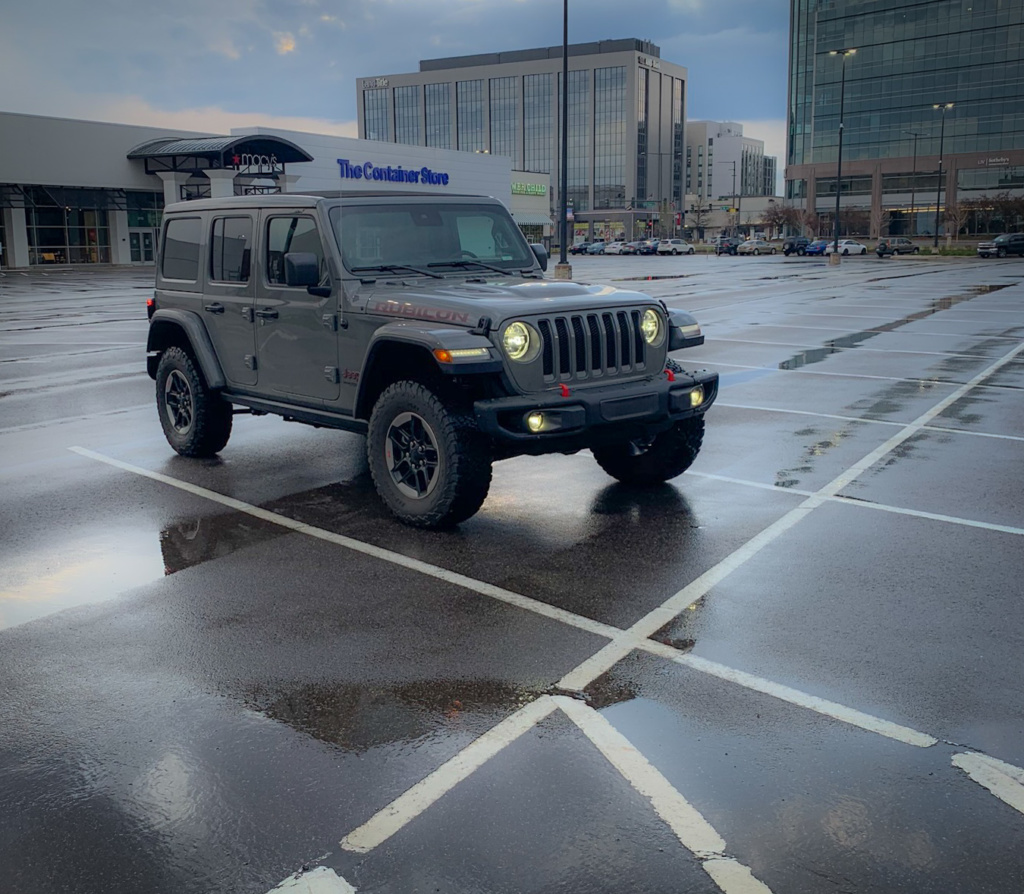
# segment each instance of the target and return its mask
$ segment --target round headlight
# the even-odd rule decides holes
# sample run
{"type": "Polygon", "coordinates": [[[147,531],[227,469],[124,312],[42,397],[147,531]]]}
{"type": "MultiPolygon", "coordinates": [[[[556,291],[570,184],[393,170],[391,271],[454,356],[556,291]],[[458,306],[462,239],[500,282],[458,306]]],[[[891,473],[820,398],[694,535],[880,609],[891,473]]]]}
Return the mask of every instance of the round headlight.
{"type": "Polygon", "coordinates": [[[642,318],[640,327],[644,340],[650,345],[654,345],[660,343],[662,337],[663,329],[661,318],[654,309],[648,308],[644,313],[642,318]]]}
{"type": "Polygon", "coordinates": [[[502,339],[504,349],[511,360],[522,361],[529,359],[533,340],[530,327],[523,322],[517,321],[510,324],[505,328],[502,339]]]}

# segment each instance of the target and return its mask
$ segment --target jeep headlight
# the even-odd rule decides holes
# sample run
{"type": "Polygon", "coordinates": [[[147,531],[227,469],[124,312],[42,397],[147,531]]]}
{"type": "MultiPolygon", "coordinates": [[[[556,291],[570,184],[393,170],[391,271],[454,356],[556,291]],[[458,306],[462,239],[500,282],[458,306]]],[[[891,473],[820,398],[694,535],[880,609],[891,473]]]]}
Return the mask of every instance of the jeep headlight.
{"type": "Polygon", "coordinates": [[[647,344],[654,346],[660,343],[664,336],[664,326],[660,315],[652,308],[648,308],[643,314],[640,326],[641,332],[644,339],[647,344]]]}
{"type": "Polygon", "coordinates": [[[514,361],[523,362],[529,361],[536,355],[539,345],[539,336],[532,327],[521,321],[516,321],[509,324],[504,330],[502,337],[503,348],[510,359],[514,361]]]}

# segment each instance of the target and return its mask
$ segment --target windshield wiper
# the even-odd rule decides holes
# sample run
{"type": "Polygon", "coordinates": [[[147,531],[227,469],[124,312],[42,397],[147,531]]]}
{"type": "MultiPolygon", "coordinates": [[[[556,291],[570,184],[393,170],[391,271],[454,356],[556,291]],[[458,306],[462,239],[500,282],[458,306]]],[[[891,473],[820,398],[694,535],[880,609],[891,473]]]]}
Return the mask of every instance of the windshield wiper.
{"type": "Polygon", "coordinates": [[[455,267],[461,267],[474,266],[494,271],[506,275],[510,275],[511,271],[497,266],[476,260],[462,259],[455,259],[446,261],[436,262],[432,262],[427,265],[429,267],[450,266],[455,267]]]}
{"type": "MultiPolygon", "coordinates": [[[[441,275],[419,267],[407,265],[376,265],[374,266],[362,266],[349,268],[351,272],[356,273],[367,271],[388,272],[409,271],[434,278],[443,278],[441,275]]],[[[434,266],[433,264],[428,266],[434,266]]]]}

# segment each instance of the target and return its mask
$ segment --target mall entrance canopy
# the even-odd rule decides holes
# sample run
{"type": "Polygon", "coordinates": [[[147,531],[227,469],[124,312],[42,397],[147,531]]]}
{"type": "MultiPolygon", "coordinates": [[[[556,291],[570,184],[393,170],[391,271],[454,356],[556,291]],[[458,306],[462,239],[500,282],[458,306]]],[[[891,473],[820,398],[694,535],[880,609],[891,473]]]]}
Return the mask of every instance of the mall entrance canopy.
{"type": "Polygon", "coordinates": [[[313,161],[313,156],[288,140],[273,135],[244,135],[189,138],[161,138],[147,141],[131,149],[127,156],[128,160],[143,160],[146,173],[159,176],[164,182],[165,203],[169,204],[187,198],[232,196],[237,182],[243,193],[287,191],[287,183],[295,177],[286,173],[286,164],[313,161]]]}

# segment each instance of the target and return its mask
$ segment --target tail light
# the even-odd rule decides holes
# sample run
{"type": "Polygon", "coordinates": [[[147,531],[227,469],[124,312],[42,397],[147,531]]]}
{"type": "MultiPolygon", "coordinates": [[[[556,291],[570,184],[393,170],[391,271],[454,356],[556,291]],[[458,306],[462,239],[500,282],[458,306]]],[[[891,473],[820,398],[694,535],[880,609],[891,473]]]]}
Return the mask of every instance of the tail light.
{"type": "Polygon", "coordinates": [[[146,303],[147,319],[151,319],[156,309],[156,295],[155,291],[152,297],[147,298],[146,303]]]}

